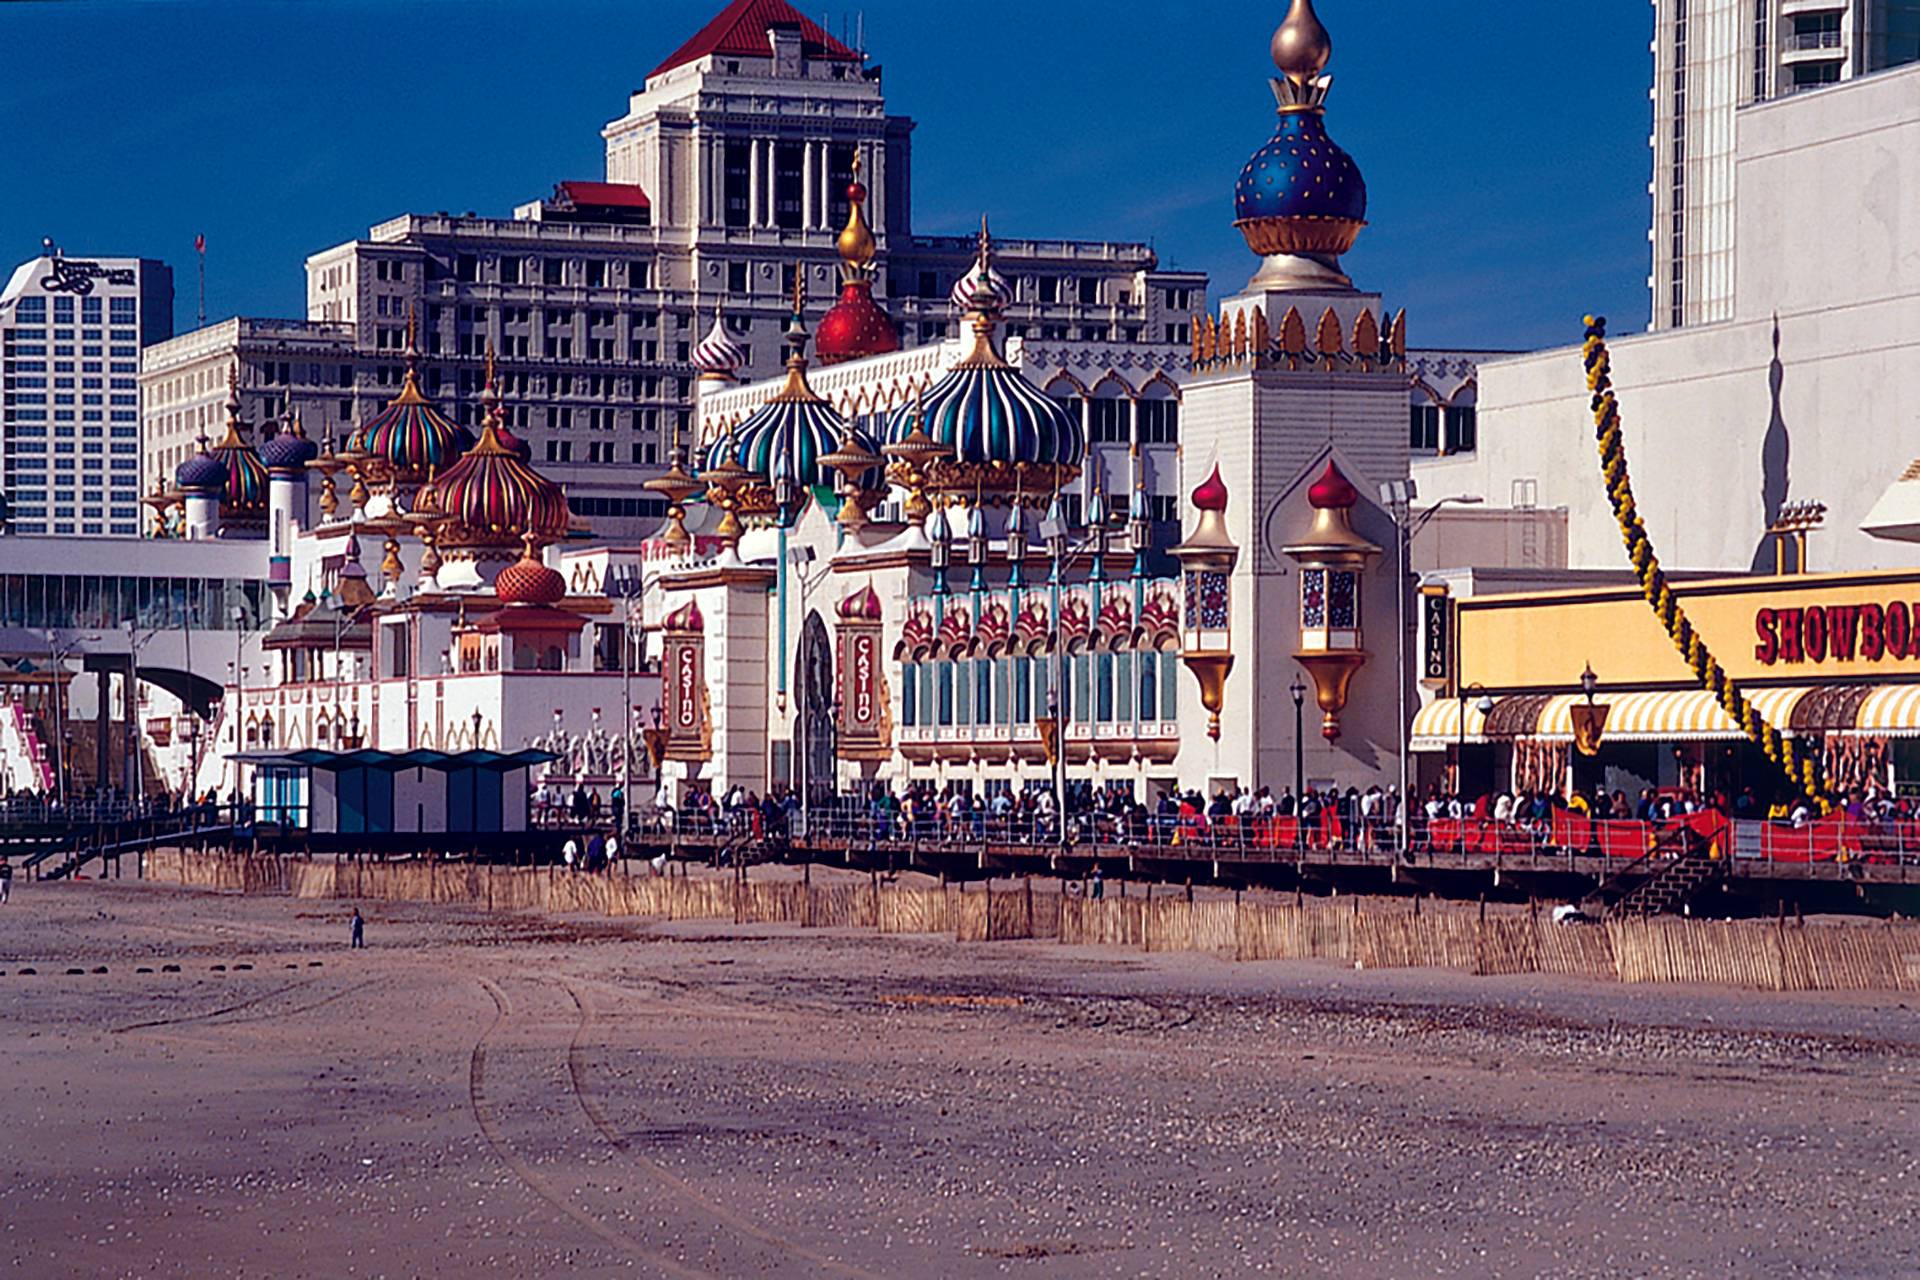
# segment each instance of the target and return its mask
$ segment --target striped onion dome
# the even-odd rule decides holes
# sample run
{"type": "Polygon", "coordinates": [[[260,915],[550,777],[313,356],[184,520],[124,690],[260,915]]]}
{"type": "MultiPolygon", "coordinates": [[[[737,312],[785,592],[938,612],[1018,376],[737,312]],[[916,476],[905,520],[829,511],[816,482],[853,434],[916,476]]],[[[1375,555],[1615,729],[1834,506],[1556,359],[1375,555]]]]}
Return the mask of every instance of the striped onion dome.
{"type": "Polygon", "coordinates": [[[736,381],[747,360],[747,351],[727,329],[720,309],[716,308],[713,324],[706,336],[693,350],[691,361],[703,380],[736,381]]]}
{"type": "Polygon", "coordinates": [[[474,444],[472,434],[441,415],[419,388],[417,358],[410,349],[403,385],[399,394],[379,414],[348,437],[346,453],[367,455],[381,474],[374,477],[412,484],[424,481],[435,470],[444,471],[474,444]]]}
{"type": "Polygon", "coordinates": [[[223,520],[265,518],[268,505],[268,471],[258,452],[242,434],[237,393],[229,397],[227,428],[222,440],[210,450],[211,457],[219,463],[224,473],[220,507],[223,520]]]}
{"type": "MultiPolygon", "coordinates": [[[[1087,451],[1079,419],[1028,382],[1000,353],[996,338],[997,315],[988,289],[979,289],[971,313],[975,341],[971,352],[926,392],[921,403],[894,411],[886,432],[891,443],[905,441],[919,421],[930,438],[950,452],[949,460],[933,464],[929,489],[938,492],[1013,491],[1045,492],[1077,474],[1087,451]]],[[[990,245],[983,230],[980,262],[976,268],[982,280],[992,279],[990,245]]]]}
{"type": "Polygon", "coordinates": [[[500,413],[497,407],[482,428],[480,439],[447,469],[420,488],[411,513],[415,519],[440,522],[437,544],[444,548],[514,546],[528,536],[544,542],[566,537],[572,518],[563,489],[534,470],[501,438],[500,413]]]}
{"type": "MultiPolygon", "coordinates": [[[[806,488],[834,487],[837,475],[819,462],[847,440],[878,456],[872,439],[849,423],[808,385],[806,347],[809,336],[798,308],[804,303],[796,288],[796,312],[788,326],[786,340],[790,348],[786,381],[780,390],[742,423],[708,445],[701,460],[701,472],[720,466],[730,453],[734,461],[752,474],[735,508],[742,517],[772,515],[772,487],[775,480],[787,476],[806,488]]],[[[884,472],[878,465],[861,478],[859,488],[871,490],[885,488],[884,472]]]]}
{"type": "Polygon", "coordinates": [[[995,314],[1002,311],[1014,301],[1013,287],[992,265],[987,221],[983,214],[980,236],[981,251],[972,268],[958,279],[950,293],[950,302],[956,312],[966,315],[984,308],[995,314]]]}

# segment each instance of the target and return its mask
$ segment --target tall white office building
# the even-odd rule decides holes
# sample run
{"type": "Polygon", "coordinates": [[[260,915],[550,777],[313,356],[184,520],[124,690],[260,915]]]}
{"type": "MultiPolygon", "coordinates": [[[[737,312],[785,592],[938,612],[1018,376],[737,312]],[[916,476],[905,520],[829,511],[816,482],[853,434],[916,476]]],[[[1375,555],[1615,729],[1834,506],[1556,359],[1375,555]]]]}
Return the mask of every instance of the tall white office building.
{"type": "Polygon", "coordinates": [[[1723,322],[1733,317],[1735,112],[1753,103],[1814,89],[1920,59],[1920,0],[1654,0],[1652,115],[1651,329],[1723,322]]]}
{"type": "Polygon", "coordinates": [[[73,258],[47,240],[40,256],[16,267],[0,296],[0,430],[4,436],[4,486],[7,527],[17,533],[86,536],[128,536],[140,533],[141,415],[138,377],[142,347],[169,337],[172,331],[173,281],[170,267],[148,258],[73,258]]]}

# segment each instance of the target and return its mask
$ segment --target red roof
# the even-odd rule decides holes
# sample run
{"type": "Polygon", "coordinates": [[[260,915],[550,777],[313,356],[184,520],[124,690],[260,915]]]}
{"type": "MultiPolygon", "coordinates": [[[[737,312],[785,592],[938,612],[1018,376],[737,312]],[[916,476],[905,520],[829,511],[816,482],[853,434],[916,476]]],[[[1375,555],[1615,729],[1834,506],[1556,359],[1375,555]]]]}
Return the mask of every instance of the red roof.
{"type": "Polygon", "coordinates": [[[649,208],[651,203],[640,185],[584,181],[562,181],[557,185],[561,196],[575,206],[638,208],[649,208]]]}
{"type": "Polygon", "coordinates": [[[649,78],[710,55],[753,57],[769,57],[772,50],[769,32],[773,26],[797,26],[801,32],[803,56],[815,59],[861,62],[861,55],[838,41],[784,0],[734,0],[711,22],[649,74],[649,78]]]}

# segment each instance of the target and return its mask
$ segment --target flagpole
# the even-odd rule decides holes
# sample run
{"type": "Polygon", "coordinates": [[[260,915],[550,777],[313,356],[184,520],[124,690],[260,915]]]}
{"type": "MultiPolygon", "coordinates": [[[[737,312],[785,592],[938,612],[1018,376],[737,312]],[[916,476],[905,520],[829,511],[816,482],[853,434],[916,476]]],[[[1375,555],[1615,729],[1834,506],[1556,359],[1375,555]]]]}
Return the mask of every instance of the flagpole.
{"type": "Polygon", "coordinates": [[[198,327],[204,327],[206,323],[205,256],[205,234],[196,234],[195,245],[198,267],[198,327]]]}

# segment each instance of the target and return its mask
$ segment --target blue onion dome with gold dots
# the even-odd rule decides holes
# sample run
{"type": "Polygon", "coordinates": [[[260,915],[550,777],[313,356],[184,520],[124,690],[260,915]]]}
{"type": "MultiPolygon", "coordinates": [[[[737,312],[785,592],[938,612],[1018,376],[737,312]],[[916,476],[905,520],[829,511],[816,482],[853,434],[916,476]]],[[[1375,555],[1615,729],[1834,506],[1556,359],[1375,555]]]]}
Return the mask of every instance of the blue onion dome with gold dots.
{"type": "MultiPolygon", "coordinates": [[[[981,493],[1002,504],[1015,492],[1048,493],[1078,474],[1085,456],[1085,440],[1079,419],[1033,385],[1001,355],[996,332],[1009,292],[993,266],[991,238],[983,220],[978,260],[968,277],[975,282],[968,309],[974,339],[971,351],[925,393],[921,401],[893,412],[886,433],[891,447],[905,442],[919,426],[945,455],[926,466],[923,486],[928,492],[962,495],[981,493]]],[[[904,461],[895,463],[891,477],[901,484],[914,484],[916,467],[904,461]]]]}
{"type": "Polygon", "coordinates": [[[381,412],[348,437],[346,453],[366,458],[372,484],[422,484],[435,470],[445,470],[475,443],[471,433],[441,415],[419,387],[417,351],[413,342],[411,317],[405,371],[401,392],[381,412]]]}
{"type": "Polygon", "coordinates": [[[1275,135],[1248,160],[1234,189],[1236,224],[1252,250],[1262,255],[1315,255],[1334,258],[1350,249],[1367,220],[1367,188],[1356,162],[1327,135],[1324,104],[1332,81],[1323,71],[1331,57],[1332,41],[1309,0],[1295,0],[1272,41],[1271,54],[1282,77],[1271,81],[1280,112],[1275,135]]]}
{"type": "MultiPolygon", "coordinates": [[[[810,336],[804,324],[804,287],[800,272],[796,273],[794,310],[784,337],[789,348],[786,379],[781,388],[750,416],[706,447],[698,472],[703,476],[729,458],[747,472],[733,500],[735,513],[742,518],[767,517],[777,512],[773,482],[786,476],[805,489],[834,488],[838,476],[821,462],[847,440],[878,456],[871,439],[852,425],[809,385],[806,350],[810,336]]],[[[885,479],[878,465],[860,479],[858,487],[867,491],[885,488],[885,479]]]]}
{"type": "Polygon", "coordinates": [[[260,457],[270,474],[304,476],[307,464],[319,455],[318,446],[307,436],[299,419],[290,412],[281,429],[261,446],[260,457]]]}

